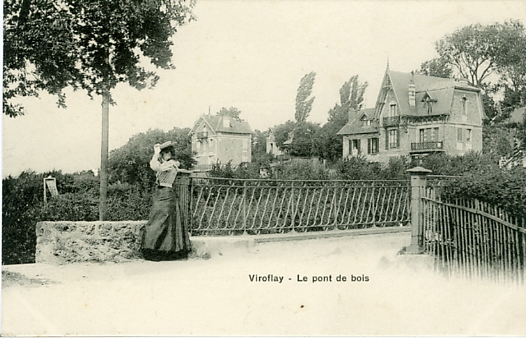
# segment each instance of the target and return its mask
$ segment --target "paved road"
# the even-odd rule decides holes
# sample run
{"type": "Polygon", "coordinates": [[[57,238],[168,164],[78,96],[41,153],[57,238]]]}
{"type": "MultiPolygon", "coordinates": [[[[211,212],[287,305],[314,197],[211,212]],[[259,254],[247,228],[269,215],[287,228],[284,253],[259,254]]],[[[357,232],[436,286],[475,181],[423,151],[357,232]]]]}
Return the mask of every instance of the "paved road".
{"type": "Polygon", "coordinates": [[[22,273],[28,278],[47,280],[45,285],[8,286],[2,290],[2,334],[7,335],[226,335],[499,335],[507,334],[526,335],[526,287],[507,286],[444,278],[428,269],[425,260],[410,260],[406,257],[397,256],[397,252],[410,241],[408,233],[338,238],[259,244],[249,253],[238,250],[214,256],[210,259],[194,259],[172,262],[153,262],[137,261],[119,264],[76,264],[56,267],[42,264],[7,266],[3,270],[22,273]],[[347,281],[336,281],[339,275],[347,277],[347,281]]]}

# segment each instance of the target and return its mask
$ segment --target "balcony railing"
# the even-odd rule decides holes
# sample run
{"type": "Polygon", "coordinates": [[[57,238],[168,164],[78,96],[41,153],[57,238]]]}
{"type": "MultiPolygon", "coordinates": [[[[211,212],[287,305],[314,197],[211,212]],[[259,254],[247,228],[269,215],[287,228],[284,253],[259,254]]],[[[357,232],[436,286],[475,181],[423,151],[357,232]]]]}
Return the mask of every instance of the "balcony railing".
{"type": "Polygon", "coordinates": [[[384,127],[397,126],[400,124],[400,116],[393,116],[389,117],[384,117],[383,120],[383,125],[384,127]]]}
{"type": "Polygon", "coordinates": [[[208,132],[206,131],[202,131],[204,132],[197,132],[196,135],[198,139],[204,139],[208,138],[208,132]]]}
{"type": "Polygon", "coordinates": [[[411,143],[411,150],[414,151],[423,151],[442,150],[443,148],[443,141],[432,141],[430,142],[423,142],[411,143]]]}

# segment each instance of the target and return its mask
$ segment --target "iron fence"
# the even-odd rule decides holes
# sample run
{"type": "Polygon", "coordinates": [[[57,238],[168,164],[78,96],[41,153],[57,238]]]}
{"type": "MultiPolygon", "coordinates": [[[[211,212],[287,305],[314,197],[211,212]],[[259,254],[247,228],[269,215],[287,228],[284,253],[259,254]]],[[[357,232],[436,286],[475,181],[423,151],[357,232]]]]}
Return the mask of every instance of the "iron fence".
{"type": "Polygon", "coordinates": [[[261,234],[316,231],[323,231],[406,225],[409,221],[409,181],[307,181],[251,179],[203,178],[193,178],[190,191],[190,204],[191,230],[193,235],[216,235],[261,234]]]}
{"type": "Polygon", "coordinates": [[[422,218],[422,248],[424,252],[435,256],[438,267],[443,271],[450,275],[488,279],[498,282],[509,281],[523,283],[525,279],[526,239],[526,222],[523,218],[514,217],[500,208],[477,200],[465,200],[445,201],[441,200],[438,185],[432,185],[423,188],[421,196],[422,218]]]}

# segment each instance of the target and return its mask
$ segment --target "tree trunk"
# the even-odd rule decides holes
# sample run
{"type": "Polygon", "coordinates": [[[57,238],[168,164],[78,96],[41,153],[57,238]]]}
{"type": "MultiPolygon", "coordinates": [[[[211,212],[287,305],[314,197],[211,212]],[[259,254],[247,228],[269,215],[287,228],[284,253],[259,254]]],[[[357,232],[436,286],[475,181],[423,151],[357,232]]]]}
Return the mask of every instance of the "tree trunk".
{"type": "Polygon", "coordinates": [[[107,206],[107,185],[108,181],[107,172],[108,154],[109,132],[109,108],[110,94],[109,89],[106,89],[103,94],[102,101],[102,127],[101,150],[101,164],[99,176],[100,180],[100,193],[99,216],[99,220],[103,222],[106,218],[107,206]]]}

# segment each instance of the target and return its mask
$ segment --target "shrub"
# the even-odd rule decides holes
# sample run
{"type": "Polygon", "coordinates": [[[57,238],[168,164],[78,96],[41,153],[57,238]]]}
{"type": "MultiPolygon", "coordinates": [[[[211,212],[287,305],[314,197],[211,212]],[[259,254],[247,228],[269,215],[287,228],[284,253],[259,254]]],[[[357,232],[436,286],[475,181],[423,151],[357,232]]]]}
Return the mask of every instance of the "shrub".
{"type": "Polygon", "coordinates": [[[341,161],[336,164],[336,169],[338,174],[341,179],[348,180],[375,180],[383,178],[381,173],[382,167],[380,163],[367,161],[364,157],[351,157],[351,158],[341,161]]]}
{"type": "Polygon", "coordinates": [[[461,199],[476,199],[500,207],[515,216],[526,218],[526,168],[517,168],[513,170],[498,170],[481,174],[480,172],[468,173],[462,177],[446,182],[442,192],[443,197],[448,200],[461,199]]]}
{"type": "Polygon", "coordinates": [[[38,175],[34,172],[28,171],[20,174],[18,178],[14,178],[10,176],[2,180],[2,258],[3,264],[26,263],[34,262],[34,254],[36,242],[35,225],[36,226],[34,208],[42,203],[43,197],[43,175],[38,175]]]}
{"type": "Polygon", "coordinates": [[[99,206],[99,200],[97,196],[90,192],[84,192],[82,193],[70,193],[62,194],[51,199],[45,204],[41,203],[39,207],[35,208],[35,218],[34,223],[41,221],[94,221],[98,220],[99,206]]]}
{"type": "Polygon", "coordinates": [[[316,160],[312,159],[293,159],[292,161],[281,165],[276,168],[278,173],[276,178],[280,179],[291,180],[326,180],[330,178],[329,171],[320,163],[316,160]]]}
{"type": "Polygon", "coordinates": [[[469,152],[462,156],[451,156],[443,154],[434,154],[424,157],[420,163],[413,162],[413,166],[420,165],[427,169],[432,170],[432,175],[439,175],[460,176],[467,173],[478,173],[483,174],[500,170],[498,163],[492,155],[488,154],[482,154],[478,152],[469,152]]]}
{"type": "Polygon", "coordinates": [[[129,184],[114,184],[109,187],[108,192],[108,211],[107,213],[109,221],[120,221],[127,220],[131,221],[148,219],[152,203],[153,185],[148,189],[145,190],[129,184]]]}

